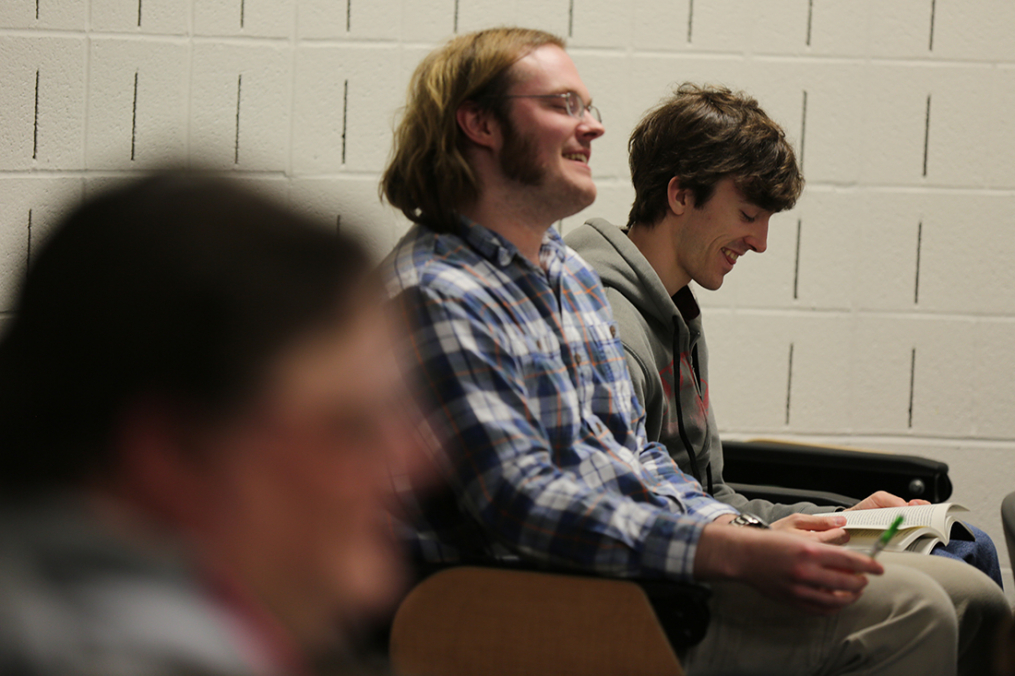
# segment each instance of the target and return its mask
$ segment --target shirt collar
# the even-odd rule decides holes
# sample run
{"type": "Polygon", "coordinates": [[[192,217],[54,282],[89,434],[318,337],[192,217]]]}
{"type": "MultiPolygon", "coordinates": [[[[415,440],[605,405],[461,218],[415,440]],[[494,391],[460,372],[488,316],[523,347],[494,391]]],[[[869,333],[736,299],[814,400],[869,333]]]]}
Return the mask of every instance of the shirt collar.
{"type": "MultiPolygon", "coordinates": [[[[482,256],[502,268],[506,267],[517,257],[524,260],[516,246],[505,238],[464,216],[460,216],[461,236],[469,244],[482,256]]],[[[566,247],[561,237],[554,227],[550,227],[544,236],[540,251],[540,259],[544,260],[547,255],[552,255],[560,261],[564,260],[566,247]]]]}

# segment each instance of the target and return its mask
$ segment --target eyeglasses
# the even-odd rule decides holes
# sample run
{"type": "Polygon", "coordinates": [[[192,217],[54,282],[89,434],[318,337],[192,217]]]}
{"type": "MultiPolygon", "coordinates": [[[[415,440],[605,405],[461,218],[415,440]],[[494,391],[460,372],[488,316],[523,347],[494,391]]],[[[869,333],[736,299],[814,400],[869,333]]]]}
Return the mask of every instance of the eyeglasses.
{"type": "Polygon", "coordinates": [[[504,95],[503,98],[540,98],[544,99],[553,98],[559,98],[564,99],[567,113],[571,116],[581,120],[587,111],[597,122],[602,122],[601,116],[598,108],[591,104],[585,105],[581,98],[576,92],[571,91],[565,93],[555,94],[533,95],[504,95]]]}

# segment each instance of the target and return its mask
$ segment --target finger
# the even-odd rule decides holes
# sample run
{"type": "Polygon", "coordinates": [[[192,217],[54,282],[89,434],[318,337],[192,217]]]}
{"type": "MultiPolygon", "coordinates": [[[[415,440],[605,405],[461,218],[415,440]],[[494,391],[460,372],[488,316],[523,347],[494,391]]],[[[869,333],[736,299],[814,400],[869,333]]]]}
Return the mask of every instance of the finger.
{"type": "Polygon", "coordinates": [[[833,545],[843,545],[849,542],[850,538],[848,531],[840,528],[837,528],[824,531],[814,531],[810,534],[821,543],[833,545]]]}
{"type": "Polygon", "coordinates": [[[827,550],[823,550],[818,561],[821,567],[829,569],[836,569],[850,573],[864,573],[878,575],[884,574],[884,567],[874,559],[864,554],[846,549],[829,547],[827,550]]]}
{"type": "Polygon", "coordinates": [[[829,568],[806,568],[799,576],[797,581],[813,587],[819,587],[831,591],[841,591],[851,593],[857,593],[863,590],[869,582],[863,574],[829,568]]]}
{"type": "Polygon", "coordinates": [[[925,506],[931,504],[929,501],[920,499],[913,499],[908,502],[908,506],[925,506]]]}
{"type": "Polygon", "coordinates": [[[843,527],[846,523],[846,518],[838,515],[826,515],[818,514],[814,515],[802,514],[797,514],[793,524],[795,528],[800,529],[818,531],[823,531],[843,527]]]}
{"type": "Polygon", "coordinates": [[[882,507],[897,507],[906,506],[907,502],[901,498],[885,491],[878,491],[872,496],[871,496],[876,504],[882,507]]]}

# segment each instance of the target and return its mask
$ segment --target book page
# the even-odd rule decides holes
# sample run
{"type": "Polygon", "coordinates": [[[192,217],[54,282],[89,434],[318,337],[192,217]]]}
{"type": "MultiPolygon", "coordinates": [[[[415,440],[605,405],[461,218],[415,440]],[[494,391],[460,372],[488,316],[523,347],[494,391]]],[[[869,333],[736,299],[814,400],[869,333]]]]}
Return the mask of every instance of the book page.
{"type": "Polygon", "coordinates": [[[905,517],[900,529],[906,529],[924,526],[933,528],[935,517],[940,514],[937,519],[942,525],[952,503],[944,503],[936,505],[916,506],[849,511],[839,513],[847,519],[846,528],[876,528],[885,529],[889,527],[899,513],[905,517]]]}

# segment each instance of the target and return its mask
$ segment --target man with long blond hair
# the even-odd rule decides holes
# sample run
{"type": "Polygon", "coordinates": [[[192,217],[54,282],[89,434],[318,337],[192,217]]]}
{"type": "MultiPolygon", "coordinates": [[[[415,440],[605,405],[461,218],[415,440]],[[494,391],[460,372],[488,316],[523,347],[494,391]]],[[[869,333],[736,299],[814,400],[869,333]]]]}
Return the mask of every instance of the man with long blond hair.
{"type": "Polygon", "coordinates": [[[622,347],[598,276],[563,242],[551,224],[590,205],[597,194],[589,166],[592,142],[604,133],[598,110],[559,38],[534,29],[500,28],[459,36],[426,57],[414,73],[381,192],[414,223],[385,265],[389,288],[409,328],[405,353],[422,389],[427,427],[444,446],[435,457],[443,473],[444,490],[419,501],[407,494],[416,555],[431,563],[517,559],[613,576],[713,583],[713,608],[732,606],[751,621],[713,626],[703,644],[684,655],[690,673],[955,674],[956,616],[948,597],[926,575],[902,568],[884,568],[868,557],[789,534],[733,525],[738,510],[710,498],[694,479],[680,472],[661,445],[646,442],[642,409],[635,398],[622,347]]]}

